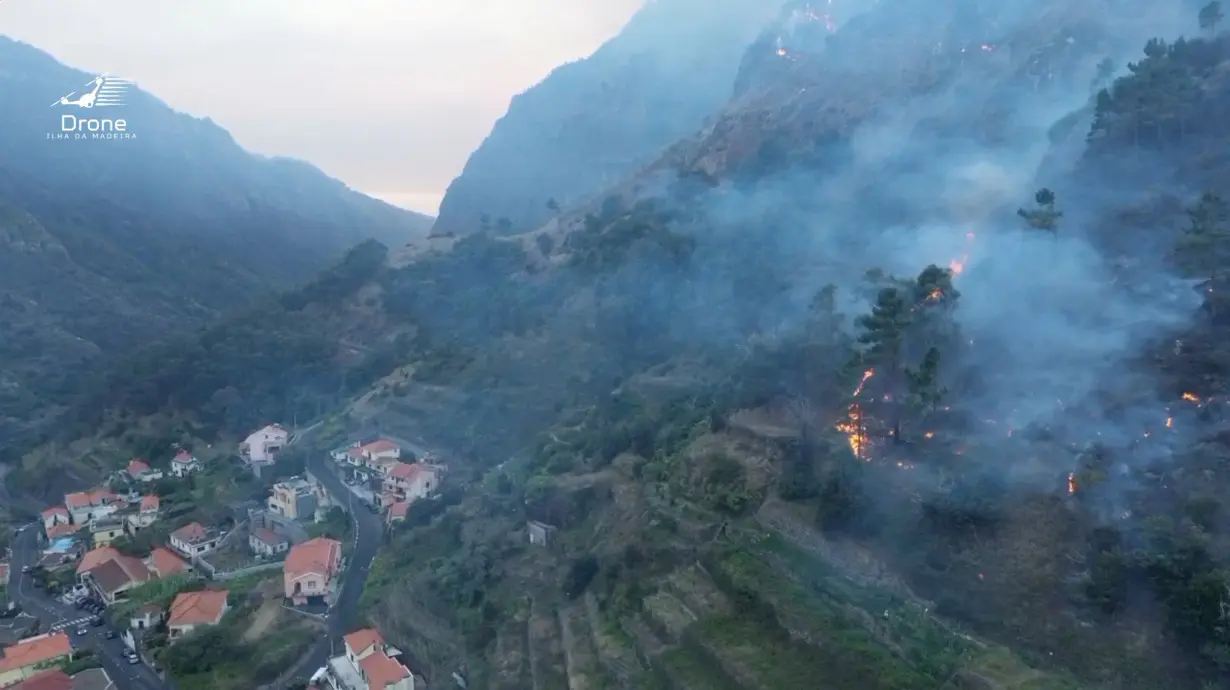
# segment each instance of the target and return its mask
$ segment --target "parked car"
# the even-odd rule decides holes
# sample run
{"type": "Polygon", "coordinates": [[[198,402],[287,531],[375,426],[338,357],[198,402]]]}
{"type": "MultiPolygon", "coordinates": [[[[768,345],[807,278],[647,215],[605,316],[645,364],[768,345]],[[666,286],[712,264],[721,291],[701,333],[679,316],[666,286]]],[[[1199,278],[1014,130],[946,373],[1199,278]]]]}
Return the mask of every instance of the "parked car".
{"type": "Polygon", "coordinates": [[[83,626],[77,629],[76,634],[79,636],[84,636],[88,635],[89,629],[83,626]]]}
{"type": "Polygon", "coordinates": [[[113,630],[107,630],[105,634],[105,639],[116,639],[119,635],[113,630]]]}
{"type": "Polygon", "coordinates": [[[103,618],[99,616],[95,616],[91,621],[91,625],[94,627],[98,627],[104,625],[104,622],[103,618]]]}

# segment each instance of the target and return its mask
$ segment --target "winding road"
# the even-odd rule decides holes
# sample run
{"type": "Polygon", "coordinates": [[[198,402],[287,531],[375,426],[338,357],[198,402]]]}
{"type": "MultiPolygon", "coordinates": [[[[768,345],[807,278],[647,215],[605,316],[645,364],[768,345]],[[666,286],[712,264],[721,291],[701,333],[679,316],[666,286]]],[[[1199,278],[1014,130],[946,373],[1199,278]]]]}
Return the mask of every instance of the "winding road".
{"type": "Polygon", "coordinates": [[[373,559],[381,545],[383,536],[383,524],[379,516],[360,503],[338,476],[326,454],[317,452],[307,459],[307,469],[319,479],[333,499],[344,505],[352,520],[355,541],[337,598],[327,615],[327,636],[318,642],[309,655],[289,674],[292,678],[309,676],[327,663],[330,657],[343,653],[343,636],[353,630],[360,624],[359,603],[373,559]]]}
{"type": "MultiPolygon", "coordinates": [[[[40,558],[40,546],[38,542],[38,524],[34,523],[23,528],[15,535],[11,545],[12,551],[8,588],[9,596],[18,603],[24,611],[38,618],[43,631],[83,618],[88,614],[49,595],[34,586],[31,577],[21,572],[24,566],[33,566],[40,558]]],[[[129,664],[124,657],[125,646],[120,639],[104,639],[104,627],[86,626],[87,636],[76,636],[75,626],[66,626],[65,631],[71,636],[74,649],[91,649],[97,653],[116,690],[172,690],[172,685],[161,679],[145,663],[129,664]]]]}

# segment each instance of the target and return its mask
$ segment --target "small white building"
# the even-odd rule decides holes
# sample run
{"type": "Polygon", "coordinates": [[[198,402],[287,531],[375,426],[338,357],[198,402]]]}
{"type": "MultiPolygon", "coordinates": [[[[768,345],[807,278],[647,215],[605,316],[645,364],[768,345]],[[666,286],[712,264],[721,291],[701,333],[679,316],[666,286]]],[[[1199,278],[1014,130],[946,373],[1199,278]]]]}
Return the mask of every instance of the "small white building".
{"type": "Polygon", "coordinates": [[[154,469],[142,460],[138,458],[133,458],[126,468],[125,472],[132,480],[142,482],[152,482],[163,478],[163,474],[161,470],[154,469]]]}
{"type": "Polygon", "coordinates": [[[386,644],[379,632],[373,629],[363,629],[344,636],[344,654],[330,659],[326,677],[330,686],[336,690],[415,690],[416,686],[413,673],[399,661],[400,651],[386,644]]]}
{"type": "Polygon", "coordinates": [[[117,512],[126,503],[123,499],[105,488],[100,487],[86,492],[76,492],[65,495],[65,505],[70,515],[72,524],[83,525],[87,524],[92,520],[110,516],[117,512]]]}
{"type": "Polygon", "coordinates": [[[288,551],[290,547],[290,539],[267,528],[259,527],[251,530],[249,534],[249,545],[254,554],[264,557],[271,557],[288,551]]]}
{"type": "Polygon", "coordinates": [[[274,462],[276,453],[289,442],[290,432],[277,424],[271,424],[250,434],[240,445],[240,453],[248,463],[267,464],[274,462]]]}
{"type": "Polygon", "coordinates": [[[182,554],[190,558],[198,558],[217,549],[221,541],[221,536],[214,530],[207,529],[198,522],[192,522],[172,532],[170,536],[170,545],[182,554]]]}
{"type": "Polygon", "coordinates": [[[187,451],[181,449],[171,461],[171,470],[173,475],[180,478],[187,476],[195,472],[199,472],[202,468],[201,464],[197,458],[187,451]]]}

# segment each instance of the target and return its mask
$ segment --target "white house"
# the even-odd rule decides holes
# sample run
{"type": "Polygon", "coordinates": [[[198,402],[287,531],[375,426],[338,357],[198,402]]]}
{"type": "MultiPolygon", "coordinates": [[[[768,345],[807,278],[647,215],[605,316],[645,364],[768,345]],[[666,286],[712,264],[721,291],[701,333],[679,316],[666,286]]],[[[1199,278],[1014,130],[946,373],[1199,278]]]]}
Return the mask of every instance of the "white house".
{"type": "Polygon", "coordinates": [[[361,446],[360,450],[368,464],[375,463],[382,459],[390,459],[395,460],[401,457],[400,447],[393,442],[387,439],[379,439],[368,444],[361,446]]]}
{"type": "Polygon", "coordinates": [[[70,523],[70,513],[64,506],[58,505],[48,508],[42,512],[42,518],[45,530],[49,530],[57,525],[70,523]]]}
{"type": "Polygon", "coordinates": [[[254,553],[263,557],[271,557],[289,550],[291,541],[286,537],[266,528],[254,528],[249,533],[249,546],[254,553]]]}
{"type": "Polygon", "coordinates": [[[125,501],[107,489],[101,487],[85,492],[76,492],[65,495],[65,505],[70,516],[73,524],[84,525],[94,519],[105,517],[114,514],[124,505],[125,501]]]}
{"type": "Polygon", "coordinates": [[[171,605],[167,619],[168,635],[170,639],[177,639],[193,631],[198,627],[216,625],[220,622],[228,610],[228,592],[224,590],[201,590],[203,591],[184,592],[177,595],[171,605]]]}
{"type": "Polygon", "coordinates": [[[163,475],[162,470],[153,469],[146,463],[142,460],[138,458],[134,458],[128,465],[126,469],[127,474],[132,480],[143,482],[149,482],[162,479],[163,475]]]}
{"type": "Polygon", "coordinates": [[[385,474],[382,487],[385,492],[395,494],[399,500],[411,500],[428,497],[437,488],[439,481],[439,473],[435,466],[425,465],[417,463],[404,463],[397,461],[385,474]]]}
{"type": "Polygon", "coordinates": [[[198,471],[202,469],[200,462],[190,453],[181,449],[171,461],[171,470],[174,475],[181,478],[198,471]]]}
{"type": "Polygon", "coordinates": [[[330,659],[327,669],[328,682],[336,690],[415,690],[414,677],[410,670],[397,660],[401,652],[385,643],[380,633],[373,629],[363,629],[344,636],[344,654],[330,659]]]}
{"type": "Polygon", "coordinates": [[[128,532],[133,534],[157,521],[160,513],[160,498],[155,495],[147,495],[140,498],[140,505],[137,512],[128,514],[126,518],[128,532]]]}
{"type": "Polygon", "coordinates": [[[172,532],[170,536],[170,545],[182,554],[191,558],[199,557],[209,553],[218,548],[221,541],[221,535],[214,530],[207,529],[198,522],[192,522],[172,532]]]}
{"type": "Polygon", "coordinates": [[[289,442],[290,432],[275,423],[264,427],[254,432],[247,437],[240,446],[240,454],[250,463],[257,463],[266,464],[274,462],[275,453],[289,442]]]}

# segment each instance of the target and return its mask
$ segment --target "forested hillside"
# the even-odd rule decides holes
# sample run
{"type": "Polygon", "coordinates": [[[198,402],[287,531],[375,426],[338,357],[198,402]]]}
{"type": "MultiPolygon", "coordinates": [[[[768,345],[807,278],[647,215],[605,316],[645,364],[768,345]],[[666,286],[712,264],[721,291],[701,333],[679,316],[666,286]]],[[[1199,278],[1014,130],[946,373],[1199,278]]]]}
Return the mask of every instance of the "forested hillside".
{"type": "Polygon", "coordinates": [[[9,458],[50,421],[90,372],[137,347],[193,329],[268,292],[289,289],[306,281],[367,237],[398,245],[424,233],[430,219],[391,207],[357,193],[299,161],[261,158],[244,151],[219,126],[172,111],[149,94],[134,90],[121,110],[136,138],[119,140],[51,140],[49,133],[59,131],[61,110],[47,107],[95,76],[62,65],[36,49],[0,36],[0,216],[0,458],[9,458]]]}
{"type": "Polygon", "coordinates": [[[364,246],[317,283],[230,323],[145,354],[97,388],[73,429],[138,440],[150,412],[220,430],[241,428],[273,415],[329,409],[356,428],[371,421],[450,450],[450,488],[439,500],[418,502],[374,567],[364,609],[432,683],[461,671],[472,688],[526,688],[1074,690],[1230,687],[1230,560],[1226,416],[1226,256],[1230,249],[1227,93],[1230,47],[1217,3],[1189,9],[1110,1],[1088,5],[885,1],[849,21],[792,1],[745,57],[740,95],[648,171],[542,232],[433,240],[402,252],[364,246]],[[555,526],[549,549],[527,544],[527,519],[555,526]]]}

